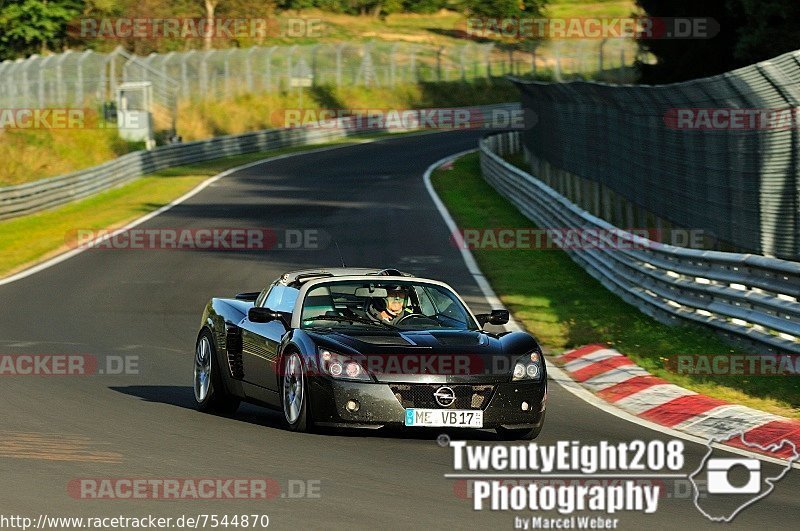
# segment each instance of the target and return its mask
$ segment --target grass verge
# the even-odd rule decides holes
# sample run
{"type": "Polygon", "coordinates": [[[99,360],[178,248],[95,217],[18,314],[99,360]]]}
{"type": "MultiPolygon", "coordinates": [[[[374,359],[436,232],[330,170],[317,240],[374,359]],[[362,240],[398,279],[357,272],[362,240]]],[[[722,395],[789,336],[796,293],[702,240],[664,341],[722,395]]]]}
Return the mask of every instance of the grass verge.
{"type": "Polygon", "coordinates": [[[634,13],[640,11],[633,0],[555,0],[546,5],[545,10],[547,15],[554,18],[606,17],[610,18],[619,17],[629,17],[634,13]]]}
{"type": "Polygon", "coordinates": [[[0,127],[0,159],[3,163],[0,167],[0,186],[10,186],[52,176],[61,175],[100,164],[129,152],[144,148],[144,143],[125,142],[119,138],[117,129],[62,129],[13,129],[5,130],[0,127]]]}
{"type": "MultiPolygon", "coordinates": [[[[195,164],[169,168],[82,200],[49,210],[7,220],[0,221],[0,279],[51,257],[69,250],[69,241],[77,229],[97,230],[118,228],[171,202],[210,177],[230,168],[276,155],[309,150],[332,145],[358,143],[350,139],[309,146],[299,146],[218,159],[195,164]]],[[[361,136],[361,139],[388,136],[384,134],[361,136]]]]}
{"type": "MultiPolygon", "coordinates": [[[[526,328],[537,336],[545,349],[552,354],[590,343],[606,344],[629,356],[649,372],[671,382],[703,394],[781,415],[800,418],[800,381],[790,376],[737,376],[715,377],[680,375],[665,369],[665,361],[678,354],[719,354],[744,353],[727,345],[710,330],[692,325],[673,327],[662,324],[643,314],[607,290],[560,250],[510,250],[472,250],[476,260],[503,302],[526,328]]],[[[456,161],[452,170],[436,170],[432,177],[434,187],[460,228],[532,228],[533,224],[481,177],[478,154],[471,154],[456,161]]]]}

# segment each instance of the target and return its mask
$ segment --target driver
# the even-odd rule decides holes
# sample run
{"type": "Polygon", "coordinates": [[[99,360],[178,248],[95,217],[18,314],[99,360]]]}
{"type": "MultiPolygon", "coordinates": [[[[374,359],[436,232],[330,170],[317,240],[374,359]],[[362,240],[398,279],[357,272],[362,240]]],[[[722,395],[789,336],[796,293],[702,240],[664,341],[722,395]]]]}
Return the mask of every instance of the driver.
{"type": "Polygon", "coordinates": [[[403,317],[412,313],[411,309],[404,306],[408,296],[408,290],[401,286],[393,286],[387,288],[387,298],[377,298],[371,303],[368,314],[374,319],[386,323],[394,325],[398,323],[403,317]]]}

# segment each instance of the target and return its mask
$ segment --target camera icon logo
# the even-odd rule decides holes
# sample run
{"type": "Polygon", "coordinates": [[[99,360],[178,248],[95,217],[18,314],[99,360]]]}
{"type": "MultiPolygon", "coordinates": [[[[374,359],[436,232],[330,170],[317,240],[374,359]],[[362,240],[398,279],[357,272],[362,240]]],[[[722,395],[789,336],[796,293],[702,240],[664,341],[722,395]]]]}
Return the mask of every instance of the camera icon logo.
{"type": "Polygon", "coordinates": [[[770,494],[789,471],[795,463],[800,462],[800,450],[794,442],[786,438],[764,445],[746,440],[744,431],[734,435],[729,432],[708,439],[706,443],[707,451],[696,470],[688,476],[693,488],[693,501],[695,506],[705,517],[714,522],[731,522],[742,511],[770,494]],[[780,459],[773,459],[767,462],[752,454],[742,457],[734,458],[713,456],[715,451],[728,451],[718,443],[729,444],[733,441],[750,452],[772,456],[780,455],[780,459]]]}
{"type": "Polygon", "coordinates": [[[707,460],[707,492],[710,494],[759,494],[761,487],[761,465],[759,460],[755,459],[716,458],[707,460]],[[745,484],[734,484],[731,480],[730,476],[732,471],[735,471],[739,467],[744,467],[750,474],[745,484]]]}

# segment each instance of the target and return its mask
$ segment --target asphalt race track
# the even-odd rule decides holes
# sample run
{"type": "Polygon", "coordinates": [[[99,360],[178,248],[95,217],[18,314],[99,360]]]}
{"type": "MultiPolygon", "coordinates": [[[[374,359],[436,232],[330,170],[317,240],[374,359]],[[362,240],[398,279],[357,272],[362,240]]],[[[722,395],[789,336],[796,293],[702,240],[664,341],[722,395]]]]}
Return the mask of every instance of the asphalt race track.
{"type": "MultiPolygon", "coordinates": [[[[282,430],[280,414],[244,405],[233,419],[200,414],[193,409],[192,356],[202,308],[210,297],[259,290],[284,271],[308,267],[341,265],[335,245],[316,250],[276,250],[252,252],[91,250],[21,280],[0,287],[3,317],[0,321],[0,354],[81,354],[137,357],[139,374],[72,376],[0,376],[0,395],[4,409],[0,442],[0,505],[2,514],[66,516],[148,516],[268,514],[271,527],[282,529],[349,528],[511,529],[516,515],[557,517],[557,513],[533,515],[530,511],[474,511],[470,500],[458,495],[464,485],[443,476],[452,472],[453,451],[436,444],[438,432],[297,434],[282,430]],[[283,494],[271,500],[76,500],[67,486],[82,478],[257,478],[273,478],[283,494]],[[293,498],[309,480],[320,488],[318,498],[293,498]]],[[[405,137],[291,157],[257,165],[223,178],[190,199],[142,225],[151,228],[262,227],[317,230],[334,237],[348,266],[386,266],[444,280],[456,288],[476,312],[488,309],[423,184],[422,175],[427,166],[446,155],[474,147],[478,136],[474,131],[405,137]]],[[[670,439],[666,435],[607,414],[551,383],[547,419],[539,443],[670,439]]],[[[737,516],[732,528],[794,529],[800,519],[800,471],[793,470],[777,485],[775,491],[737,516]]],[[[622,529],[720,528],[695,509],[689,492],[661,499],[657,513],[622,512],[614,515],[622,529]]],[[[704,455],[704,446],[686,442],[686,472],[693,471],[704,455]]],[[[476,431],[465,434],[469,440],[494,442],[493,433],[476,431]]]]}

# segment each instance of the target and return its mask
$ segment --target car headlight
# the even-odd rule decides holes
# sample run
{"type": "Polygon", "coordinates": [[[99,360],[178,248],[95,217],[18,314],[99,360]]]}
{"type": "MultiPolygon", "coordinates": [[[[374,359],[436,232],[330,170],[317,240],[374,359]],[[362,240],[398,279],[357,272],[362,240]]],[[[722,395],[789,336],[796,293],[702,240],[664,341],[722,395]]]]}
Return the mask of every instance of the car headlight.
{"type": "Polygon", "coordinates": [[[543,375],[543,371],[541,353],[534,351],[518,359],[514,365],[512,381],[527,380],[540,381],[543,375]]]}
{"type": "Polygon", "coordinates": [[[331,351],[327,349],[319,349],[319,366],[322,373],[330,376],[336,379],[346,380],[367,381],[371,381],[370,376],[360,363],[348,357],[331,351]]]}

